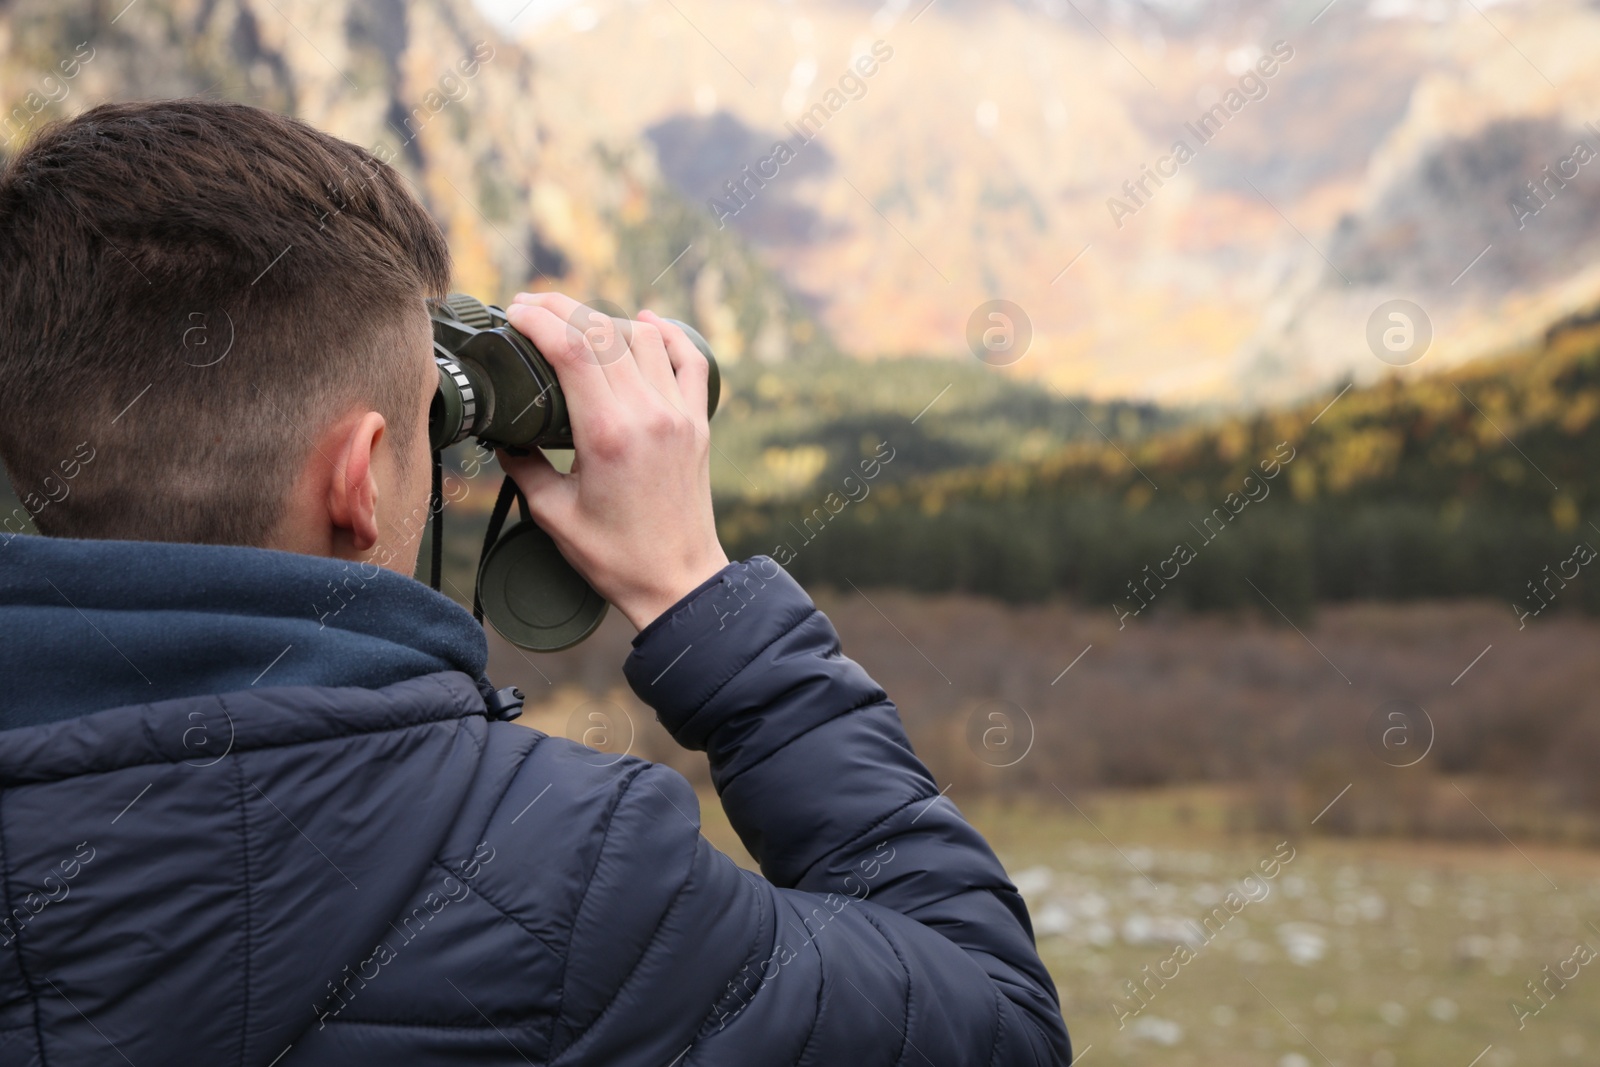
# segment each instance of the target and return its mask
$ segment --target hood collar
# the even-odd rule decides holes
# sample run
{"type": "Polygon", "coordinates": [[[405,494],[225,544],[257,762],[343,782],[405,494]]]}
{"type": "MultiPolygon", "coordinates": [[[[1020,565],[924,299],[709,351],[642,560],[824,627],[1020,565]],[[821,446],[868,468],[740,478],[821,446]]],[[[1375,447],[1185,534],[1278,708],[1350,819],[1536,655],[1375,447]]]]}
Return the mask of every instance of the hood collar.
{"type": "Polygon", "coordinates": [[[483,630],[460,605],[421,583],[378,566],[259,548],[155,542],[83,540],[15,534],[0,549],[0,729],[40,724],[117,706],[279,686],[349,686],[376,688],[437,671],[461,671],[483,687],[488,648],[483,630]]]}

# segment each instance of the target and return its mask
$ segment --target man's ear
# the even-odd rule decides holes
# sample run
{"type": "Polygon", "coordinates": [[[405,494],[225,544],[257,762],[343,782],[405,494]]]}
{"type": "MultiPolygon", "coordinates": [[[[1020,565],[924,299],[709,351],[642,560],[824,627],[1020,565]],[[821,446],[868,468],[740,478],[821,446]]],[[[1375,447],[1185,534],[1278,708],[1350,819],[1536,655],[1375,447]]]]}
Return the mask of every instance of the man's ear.
{"type": "Polygon", "coordinates": [[[330,448],[325,453],[334,466],[328,489],[328,516],[332,526],[346,537],[356,552],[367,552],[377,543],[379,535],[377,514],[378,488],[372,467],[373,459],[387,425],[381,414],[369,410],[357,418],[339,425],[329,435],[330,448]]]}

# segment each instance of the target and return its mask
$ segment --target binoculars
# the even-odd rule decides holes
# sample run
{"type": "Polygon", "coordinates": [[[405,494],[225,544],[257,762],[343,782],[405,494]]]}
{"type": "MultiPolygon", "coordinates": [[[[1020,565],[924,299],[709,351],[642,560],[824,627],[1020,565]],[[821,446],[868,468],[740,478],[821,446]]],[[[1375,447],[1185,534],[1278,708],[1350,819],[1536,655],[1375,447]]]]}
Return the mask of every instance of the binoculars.
{"type": "MultiPolygon", "coordinates": [[[[434,458],[432,587],[439,589],[442,539],[441,450],[471,436],[489,447],[524,453],[532,449],[572,449],[573,441],[567,405],[555,372],[530,340],[513,328],[502,310],[459,292],[429,306],[439,384],[430,407],[428,431],[434,458]]],[[[507,476],[491,516],[478,566],[474,594],[474,615],[515,645],[533,651],[556,652],[582,641],[598,627],[610,606],[562,557],[553,540],[530,519],[525,500],[507,476]],[[502,532],[513,499],[519,504],[520,521],[502,532]]],[[[708,415],[715,413],[720,393],[720,373],[706,339],[688,324],[671,319],[709,360],[708,415]]],[[[571,326],[584,332],[614,322],[604,312],[583,306],[571,326]]]]}

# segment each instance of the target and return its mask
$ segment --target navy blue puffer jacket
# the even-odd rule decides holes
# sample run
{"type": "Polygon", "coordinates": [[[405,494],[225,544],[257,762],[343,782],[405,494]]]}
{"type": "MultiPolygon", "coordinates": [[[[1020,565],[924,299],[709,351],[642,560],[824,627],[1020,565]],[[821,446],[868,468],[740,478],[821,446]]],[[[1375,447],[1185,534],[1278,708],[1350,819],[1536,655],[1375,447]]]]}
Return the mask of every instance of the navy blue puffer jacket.
{"type": "Polygon", "coordinates": [[[277,1065],[636,1064],[642,1067],[1065,1064],[1070,1055],[1054,989],[1036,953],[1025,908],[990,849],[945,798],[912,752],[887,695],[840,649],[835,630],[795,582],[767,557],[731,565],[640,633],[623,671],[681,744],[706,751],[726,812],[766,877],[743,871],[699,836],[697,797],[678,773],[634,758],[614,759],[486,714],[485,639],[467,613],[419,583],[387,572],[350,579],[348,564],[256,549],[13,537],[0,553],[0,1065],[277,1065]],[[348,590],[331,612],[326,588],[348,590]]]}

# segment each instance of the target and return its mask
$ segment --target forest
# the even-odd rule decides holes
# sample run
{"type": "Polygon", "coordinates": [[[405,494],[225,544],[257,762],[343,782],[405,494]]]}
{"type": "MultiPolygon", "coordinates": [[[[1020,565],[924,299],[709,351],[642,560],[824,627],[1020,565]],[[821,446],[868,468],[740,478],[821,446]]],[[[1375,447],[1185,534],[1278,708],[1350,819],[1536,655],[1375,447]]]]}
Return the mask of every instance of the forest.
{"type": "Polygon", "coordinates": [[[1523,350],[1435,375],[1343,386],[1284,410],[1167,421],[1134,408],[1100,413],[1073,404],[1080,422],[1092,422],[1046,454],[927,469],[929,452],[955,452],[973,414],[960,412],[953,430],[941,436],[938,408],[913,425],[898,412],[844,415],[811,431],[817,477],[801,490],[779,498],[724,497],[718,521],[730,554],[771,553],[805,582],[977,593],[1016,603],[1064,595],[1119,612],[1233,608],[1266,600],[1291,618],[1303,618],[1317,603],[1472,596],[1497,598],[1532,619],[1547,609],[1600,611],[1600,586],[1584,568],[1600,541],[1594,517],[1600,478],[1600,331],[1594,316],[1574,316],[1523,350]],[[893,474],[853,490],[841,480],[884,444],[894,450],[893,474]]]}

